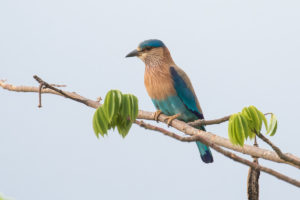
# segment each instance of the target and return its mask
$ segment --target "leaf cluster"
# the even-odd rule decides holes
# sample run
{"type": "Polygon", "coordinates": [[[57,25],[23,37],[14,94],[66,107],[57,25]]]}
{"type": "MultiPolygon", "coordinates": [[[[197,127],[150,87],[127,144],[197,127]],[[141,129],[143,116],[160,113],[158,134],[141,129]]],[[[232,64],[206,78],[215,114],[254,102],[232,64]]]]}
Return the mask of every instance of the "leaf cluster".
{"type": "Polygon", "coordinates": [[[131,94],[123,94],[118,90],[110,90],[105,97],[104,104],[95,111],[93,119],[93,128],[96,135],[99,139],[99,135],[104,136],[108,130],[117,128],[118,131],[121,136],[124,137],[127,135],[133,123],[138,115],[138,101],[137,97],[131,94]]]}
{"type": "Polygon", "coordinates": [[[266,134],[270,134],[270,136],[272,136],[276,133],[277,127],[277,119],[276,117],[272,112],[269,124],[264,114],[255,107],[256,106],[251,105],[251,106],[243,108],[242,112],[236,113],[232,115],[231,116],[229,120],[228,130],[228,134],[230,141],[234,144],[238,145],[243,146],[245,141],[249,138],[249,139],[253,139],[254,138],[256,134],[261,134],[262,124],[264,124],[266,130],[266,134]]]}

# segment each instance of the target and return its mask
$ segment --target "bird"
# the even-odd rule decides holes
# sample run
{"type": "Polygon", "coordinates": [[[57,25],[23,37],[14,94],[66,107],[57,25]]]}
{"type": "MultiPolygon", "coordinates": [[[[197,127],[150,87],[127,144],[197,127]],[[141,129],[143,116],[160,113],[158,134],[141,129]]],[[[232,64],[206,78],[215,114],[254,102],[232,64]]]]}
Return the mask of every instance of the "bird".
{"type": "MultiPolygon", "coordinates": [[[[161,40],[155,39],[149,39],[151,40],[146,40],[140,43],[137,48],[125,56],[128,57],[137,57],[143,61],[145,65],[144,82],[147,92],[151,99],[157,111],[154,114],[154,118],[158,121],[158,116],[162,113],[168,116],[167,123],[169,126],[174,119],[178,119],[185,122],[189,122],[200,119],[205,119],[196,95],[190,80],[186,73],[176,65],[171,56],[170,52],[166,46],[161,40]]],[[[213,163],[213,157],[209,147],[199,141],[195,141],[199,150],[201,159],[205,163],[213,163]]],[[[205,126],[199,126],[198,129],[205,131],[205,126]]]]}

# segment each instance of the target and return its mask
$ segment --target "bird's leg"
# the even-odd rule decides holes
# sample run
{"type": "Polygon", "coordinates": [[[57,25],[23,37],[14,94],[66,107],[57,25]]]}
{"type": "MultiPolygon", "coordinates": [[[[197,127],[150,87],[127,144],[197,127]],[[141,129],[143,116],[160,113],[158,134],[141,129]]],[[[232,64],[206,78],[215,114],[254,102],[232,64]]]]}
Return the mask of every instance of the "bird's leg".
{"type": "Polygon", "coordinates": [[[170,125],[174,119],[178,118],[181,114],[179,113],[177,114],[176,114],[172,116],[168,116],[167,119],[167,125],[170,126],[170,125]]]}
{"type": "Polygon", "coordinates": [[[163,112],[161,110],[157,110],[156,112],[155,110],[154,117],[155,121],[158,122],[158,119],[159,115],[163,112]]]}

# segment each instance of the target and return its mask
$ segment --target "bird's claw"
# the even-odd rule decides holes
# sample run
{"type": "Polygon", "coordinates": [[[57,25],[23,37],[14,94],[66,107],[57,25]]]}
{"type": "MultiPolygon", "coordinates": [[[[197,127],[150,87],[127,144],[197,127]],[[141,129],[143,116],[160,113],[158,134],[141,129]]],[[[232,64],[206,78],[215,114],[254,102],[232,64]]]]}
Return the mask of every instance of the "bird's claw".
{"type": "Polygon", "coordinates": [[[172,116],[167,117],[167,123],[168,127],[169,127],[173,120],[177,118],[182,114],[179,113],[177,114],[176,114],[172,116]]]}
{"type": "Polygon", "coordinates": [[[159,115],[163,112],[161,110],[157,110],[156,112],[155,110],[154,117],[155,121],[158,122],[158,119],[159,115]]]}

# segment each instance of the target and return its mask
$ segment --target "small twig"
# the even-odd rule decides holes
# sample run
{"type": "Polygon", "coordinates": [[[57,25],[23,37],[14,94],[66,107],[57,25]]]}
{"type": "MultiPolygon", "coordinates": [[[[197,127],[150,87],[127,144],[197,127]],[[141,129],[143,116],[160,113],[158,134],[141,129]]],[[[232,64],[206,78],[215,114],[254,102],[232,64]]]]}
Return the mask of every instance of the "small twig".
{"type": "Polygon", "coordinates": [[[196,120],[192,122],[187,123],[189,124],[189,125],[194,127],[196,126],[207,125],[218,124],[228,121],[231,115],[229,115],[218,119],[210,120],[206,120],[202,119],[196,120]]]}
{"type": "Polygon", "coordinates": [[[75,101],[77,101],[86,105],[96,108],[100,105],[99,104],[98,102],[87,99],[75,93],[66,92],[62,90],[56,88],[44,81],[39,77],[36,75],[34,75],[33,78],[41,84],[45,85],[44,86],[44,88],[48,88],[55,91],[56,92],[65,97],[71,99],[75,101]]]}
{"type": "Polygon", "coordinates": [[[264,115],[272,115],[274,113],[267,112],[269,113],[265,113],[264,115]]]}
{"type": "Polygon", "coordinates": [[[42,94],[41,96],[42,91],[41,93],[43,85],[42,82],[39,87],[39,93],[38,91],[39,98],[39,102],[38,107],[41,108],[42,106],[42,104],[41,101],[42,103],[41,98],[42,94]]]}
{"type": "Polygon", "coordinates": [[[257,139],[255,135],[254,140],[254,146],[257,147],[258,147],[257,139]]]}
{"type": "Polygon", "coordinates": [[[274,176],[281,180],[285,181],[289,183],[298,187],[300,187],[300,181],[298,181],[278,172],[269,168],[259,165],[258,163],[252,162],[237,155],[229,151],[227,151],[218,146],[213,143],[202,138],[198,135],[196,135],[189,137],[183,137],[162,128],[150,124],[144,123],[146,122],[136,120],[136,124],[147,129],[152,130],[159,132],[160,132],[177,140],[186,142],[199,141],[209,146],[218,152],[231,159],[238,162],[243,164],[249,166],[255,170],[259,170],[274,176]]]}
{"type": "Polygon", "coordinates": [[[99,97],[95,100],[100,103],[102,100],[102,99],[103,98],[99,97]]]}
{"type": "Polygon", "coordinates": [[[51,86],[56,87],[67,87],[67,85],[63,85],[55,84],[50,84],[51,86]]]}
{"type": "Polygon", "coordinates": [[[282,152],[280,149],[267,138],[261,133],[259,134],[257,134],[257,136],[269,145],[270,145],[272,149],[276,152],[279,157],[284,160],[300,167],[300,161],[297,160],[283,153],[282,152]]]}
{"type": "MultiPolygon", "coordinates": [[[[193,121],[194,122],[192,122],[187,123],[191,126],[195,127],[205,125],[213,125],[223,123],[229,120],[231,115],[229,115],[218,119],[210,120],[201,119],[193,121]]],[[[263,115],[268,115],[273,113],[266,113],[263,115]]]]}

